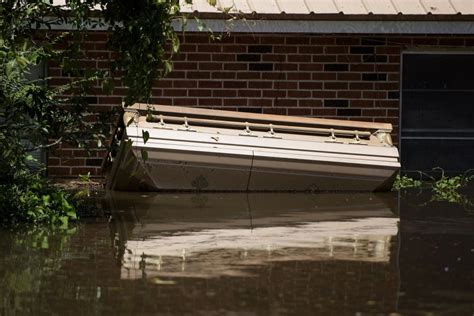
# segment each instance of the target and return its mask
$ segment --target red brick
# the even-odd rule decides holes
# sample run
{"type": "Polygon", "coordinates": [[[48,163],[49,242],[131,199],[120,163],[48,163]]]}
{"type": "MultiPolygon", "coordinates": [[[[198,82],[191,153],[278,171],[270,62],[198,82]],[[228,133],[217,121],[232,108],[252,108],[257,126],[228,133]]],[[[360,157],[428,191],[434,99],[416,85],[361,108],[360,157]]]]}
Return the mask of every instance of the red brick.
{"type": "Polygon", "coordinates": [[[196,34],[186,34],[186,35],[183,40],[183,43],[188,43],[203,44],[210,43],[208,36],[204,36],[196,34]]]}
{"type": "Polygon", "coordinates": [[[401,49],[401,45],[400,47],[392,46],[380,46],[375,48],[376,54],[400,54],[401,49]]]}
{"type": "MultiPolygon", "coordinates": [[[[191,79],[210,79],[211,75],[211,73],[210,72],[204,71],[187,71],[186,74],[186,78],[191,79]]],[[[212,73],[213,75],[215,72],[212,73]]]]}
{"type": "Polygon", "coordinates": [[[387,116],[390,117],[397,117],[398,119],[400,112],[400,110],[399,109],[393,110],[395,109],[388,109],[387,112],[387,116]]]}
{"type": "Polygon", "coordinates": [[[252,35],[236,35],[235,38],[235,43],[252,44],[258,44],[260,41],[260,37],[252,35]]]}
{"type": "Polygon", "coordinates": [[[337,62],[337,56],[335,55],[315,55],[312,57],[312,61],[316,63],[326,63],[337,62]]]}
{"type": "Polygon", "coordinates": [[[212,56],[212,61],[235,61],[236,59],[236,55],[234,54],[215,54],[213,55],[212,56]]]}
{"type": "Polygon", "coordinates": [[[236,77],[236,73],[234,72],[213,72],[211,76],[212,79],[235,79],[236,77]]]}
{"type": "Polygon", "coordinates": [[[225,53],[243,53],[247,52],[247,50],[246,46],[242,45],[223,45],[223,47],[222,51],[225,53]]]}
{"type": "Polygon", "coordinates": [[[379,64],[377,65],[376,66],[376,70],[379,72],[397,72],[397,74],[400,70],[400,65],[398,64],[379,64]]]}
{"type": "Polygon", "coordinates": [[[173,71],[167,75],[168,80],[170,78],[178,79],[181,78],[186,78],[186,72],[184,71],[173,71]]]}
{"type": "Polygon", "coordinates": [[[285,55],[265,54],[263,55],[262,56],[262,61],[264,62],[268,62],[285,63],[287,60],[286,55],[285,55]]]}
{"type": "Polygon", "coordinates": [[[386,91],[363,91],[362,94],[363,98],[366,99],[385,99],[387,98],[387,94],[386,91]]]}
{"type": "Polygon", "coordinates": [[[178,89],[164,89],[163,94],[165,96],[171,97],[176,96],[180,97],[181,96],[186,96],[186,90],[178,89]]]}
{"type": "Polygon", "coordinates": [[[215,89],[217,90],[212,90],[212,96],[218,98],[232,97],[236,97],[237,95],[237,90],[223,89],[215,89]]]}
{"type": "Polygon", "coordinates": [[[282,98],[286,97],[286,91],[284,90],[264,90],[262,95],[263,95],[264,98],[282,98]]]}
{"type": "Polygon", "coordinates": [[[372,82],[351,82],[349,85],[349,89],[354,90],[373,90],[374,88],[374,83],[372,82]]]}
{"type": "Polygon", "coordinates": [[[287,115],[287,109],[285,108],[277,108],[273,107],[275,108],[263,108],[263,113],[266,114],[286,115],[287,115]]]}
{"type": "Polygon", "coordinates": [[[288,73],[287,76],[288,80],[311,80],[311,73],[301,72],[297,72],[295,73],[288,73]]]}
{"type": "Polygon", "coordinates": [[[211,54],[205,53],[188,53],[187,56],[186,55],[188,61],[210,61],[211,59],[211,54]]]}
{"type": "Polygon", "coordinates": [[[295,63],[294,64],[278,63],[274,65],[275,72],[276,71],[285,71],[283,72],[290,71],[298,71],[298,67],[299,65],[295,63]]]}
{"type": "Polygon", "coordinates": [[[360,99],[362,94],[361,91],[338,91],[337,94],[337,98],[348,99],[360,99]]]}
{"type": "Polygon", "coordinates": [[[317,89],[322,89],[323,85],[322,82],[317,82],[311,81],[307,82],[304,81],[300,82],[299,83],[299,89],[308,89],[312,90],[317,89]]]}
{"type": "Polygon", "coordinates": [[[290,79],[289,74],[288,76],[285,72],[262,72],[261,75],[262,80],[285,80],[287,77],[287,75],[289,80],[290,79]]]}
{"type": "Polygon", "coordinates": [[[344,54],[346,55],[338,55],[337,58],[337,62],[344,63],[361,63],[362,61],[362,55],[359,54],[355,55],[350,55],[344,54]]]}
{"type": "Polygon", "coordinates": [[[260,79],[261,77],[261,73],[259,72],[237,72],[236,78],[239,79],[249,80],[250,79],[260,79]]]}
{"type": "Polygon", "coordinates": [[[348,83],[346,82],[324,82],[324,89],[335,90],[347,90],[348,88],[348,83]]]}
{"type": "Polygon", "coordinates": [[[287,92],[288,97],[293,98],[311,98],[312,94],[311,95],[311,91],[299,90],[292,90],[287,92]]]}
{"type": "Polygon", "coordinates": [[[375,102],[372,100],[351,100],[350,103],[350,107],[355,108],[369,108],[374,107],[375,102]]]}
{"type": "Polygon", "coordinates": [[[180,106],[194,106],[198,105],[198,99],[194,98],[173,98],[173,105],[180,106]]]}
{"type": "Polygon", "coordinates": [[[298,50],[299,53],[302,54],[322,54],[323,52],[323,47],[321,46],[300,46],[298,50]]]}
{"type": "Polygon", "coordinates": [[[311,42],[312,45],[331,45],[335,44],[335,37],[333,36],[318,36],[316,37],[312,37],[310,42],[311,42]]]}
{"type": "Polygon", "coordinates": [[[283,99],[276,99],[274,103],[274,106],[281,107],[294,107],[298,106],[298,99],[293,99],[285,98],[283,99]]]}
{"type": "Polygon", "coordinates": [[[245,81],[224,81],[224,88],[236,89],[247,88],[247,82],[245,81]]]}
{"type": "Polygon", "coordinates": [[[376,117],[386,116],[386,110],[378,109],[364,109],[362,112],[362,114],[363,116],[376,117]]]}
{"type": "Polygon", "coordinates": [[[210,44],[208,45],[196,45],[198,53],[199,52],[221,52],[223,47],[225,47],[225,46],[217,44],[210,44]]]}
{"type": "Polygon", "coordinates": [[[311,79],[314,80],[336,80],[337,78],[337,74],[333,72],[313,72],[311,75],[311,79]]]}
{"type": "Polygon", "coordinates": [[[357,81],[361,79],[361,74],[359,73],[348,73],[342,72],[344,73],[337,73],[337,80],[350,81],[357,81]]]}
{"type": "Polygon", "coordinates": [[[207,81],[200,80],[202,81],[198,81],[198,87],[201,88],[222,88],[222,81],[207,81]]]}
{"type": "Polygon", "coordinates": [[[329,55],[330,54],[348,54],[349,52],[349,48],[346,46],[326,46],[324,49],[324,53],[329,55]]]}
{"type": "Polygon", "coordinates": [[[299,63],[304,62],[311,62],[312,58],[312,56],[310,55],[305,55],[298,54],[294,55],[289,55],[288,58],[288,62],[295,62],[299,63]]]}
{"type": "Polygon", "coordinates": [[[244,63],[227,63],[225,64],[224,65],[224,70],[229,70],[233,71],[240,70],[248,70],[248,65],[244,63]]]}
{"type": "MultiPolygon", "coordinates": [[[[187,89],[188,95],[188,96],[193,97],[209,97],[212,95],[212,91],[208,89],[189,89],[188,91],[187,89]]],[[[181,92],[186,93],[186,89],[181,92]]]]}
{"type": "Polygon", "coordinates": [[[197,81],[189,80],[173,80],[173,87],[176,88],[196,88],[197,86],[197,81]]]}
{"type": "Polygon", "coordinates": [[[307,63],[303,63],[298,65],[298,70],[303,71],[322,71],[323,69],[323,64],[310,63],[306,64],[307,63]]]}
{"type": "Polygon", "coordinates": [[[315,116],[336,116],[337,112],[337,109],[318,108],[317,108],[313,108],[315,109],[312,109],[312,115],[315,116]]]}
{"type": "Polygon", "coordinates": [[[310,42],[310,38],[306,36],[289,36],[291,37],[286,37],[286,44],[289,45],[308,45],[310,42]]]}
{"type": "Polygon", "coordinates": [[[255,89],[271,89],[272,87],[272,82],[266,81],[249,81],[248,83],[248,87],[255,89]]]}
{"type": "Polygon", "coordinates": [[[262,95],[262,91],[258,89],[254,90],[245,90],[239,89],[238,92],[238,97],[261,97],[262,95]]]}
{"type": "Polygon", "coordinates": [[[277,54],[296,54],[298,49],[296,46],[274,46],[273,48],[273,52],[277,54]]]}
{"type": "Polygon", "coordinates": [[[285,41],[284,37],[280,36],[264,36],[266,37],[262,37],[260,41],[262,45],[263,44],[284,44],[285,42],[285,41]]]}
{"type": "Polygon", "coordinates": [[[264,107],[271,107],[273,103],[273,99],[267,99],[259,98],[257,99],[248,99],[248,106],[253,106],[253,107],[257,106],[264,107]]]}
{"type": "Polygon", "coordinates": [[[320,91],[312,91],[312,97],[315,98],[335,98],[336,96],[336,91],[331,91],[324,90],[320,91]]]}
{"type": "Polygon", "coordinates": [[[375,107],[386,108],[398,108],[399,106],[399,101],[397,100],[379,100],[375,101],[375,107]]]}
{"type": "Polygon", "coordinates": [[[288,115],[304,116],[308,116],[312,115],[312,110],[308,108],[292,108],[288,109],[288,115]]]}
{"type": "Polygon", "coordinates": [[[312,107],[322,107],[323,105],[323,104],[322,100],[312,99],[302,99],[304,100],[299,100],[298,103],[299,106],[312,107]]]}
{"type": "Polygon", "coordinates": [[[173,65],[173,69],[176,70],[196,70],[198,67],[198,63],[196,62],[175,62],[173,65]]]}
{"type": "Polygon", "coordinates": [[[197,45],[192,44],[188,44],[182,43],[180,46],[180,51],[183,52],[196,52],[197,50],[197,45]]]}
{"type": "Polygon", "coordinates": [[[275,81],[273,84],[273,88],[276,89],[297,89],[298,85],[298,83],[297,82],[287,81],[275,81]]]}
{"type": "Polygon", "coordinates": [[[217,98],[199,98],[198,101],[199,106],[222,106],[223,102],[223,99],[217,98]]]}
{"type": "Polygon", "coordinates": [[[350,71],[355,72],[371,72],[375,71],[375,65],[373,64],[350,64],[350,71]]]}
{"type": "Polygon", "coordinates": [[[247,106],[247,99],[239,98],[235,98],[230,99],[224,99],[223,101],[223,105],[226,106],[247,106]]]}
{"type": "Polygon", "coordinates": [[[221,63],[206,63],[200,62],[199,65],[199,70],[222,70],[223,66],[221,63]]]}

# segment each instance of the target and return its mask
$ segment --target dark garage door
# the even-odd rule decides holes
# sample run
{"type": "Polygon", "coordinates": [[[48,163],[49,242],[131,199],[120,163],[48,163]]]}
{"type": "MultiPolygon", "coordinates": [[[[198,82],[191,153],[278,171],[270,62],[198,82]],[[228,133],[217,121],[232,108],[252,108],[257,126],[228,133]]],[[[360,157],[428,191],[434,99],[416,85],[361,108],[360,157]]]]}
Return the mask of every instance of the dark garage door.
{"type": "Polygon", "coordinates": [[[400,142],[402,170],[406,172],[422,171],[427,172],[436,167],[440,167],[451,174],[458,174],[474,167],[474,54],[431,54],[405,53],[402,57],[402,79],[401,134],[400,142]]]}

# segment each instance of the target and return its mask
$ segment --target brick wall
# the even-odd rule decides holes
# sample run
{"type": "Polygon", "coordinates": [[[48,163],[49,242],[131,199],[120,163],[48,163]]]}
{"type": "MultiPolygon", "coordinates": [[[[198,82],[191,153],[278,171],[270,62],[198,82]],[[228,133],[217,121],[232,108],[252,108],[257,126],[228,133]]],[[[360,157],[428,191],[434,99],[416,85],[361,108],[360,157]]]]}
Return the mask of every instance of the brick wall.
{"type": "MultiPolygon", "coordinates": [[[[474,46],[474,37],[426,36],[377,36],[353,35],[237,34],[229,36],[218,42],[211,42],[205,34],[190,33],[182,39],[181,52],[175,59],[174,70],[167,78],[156,83],[153,93],[152,103],[182,106],[194,106],[247,112],[320,117],[393,123],[394,127],[393,138],[397,141],[399,117],[400,63],[402,50],[414,48],[432,49],[470,47],[474,46]]],[[[103,152],[98,151],[87,157],[84,150],[63,146],[49,153],[48,168],[49,176],[74,176],[89,172],[94,176],[100,176],[100,162],[103,152]]],[[[85,44],[88,58],[85,62],[89,65],[101,68],[107,67],[111,54],[106,47],[107,33],[93,32],[85,44]]],[[[96,95],[89,98],[100,110],[120,105],[126,88],[118,86],[112,95],[105,95],[98,86],[96,95]]],[[[61,76],[61,70],[52,62],[49,67],[50,82],[52,86],[63,83],[69,79],[61,76]]]]}

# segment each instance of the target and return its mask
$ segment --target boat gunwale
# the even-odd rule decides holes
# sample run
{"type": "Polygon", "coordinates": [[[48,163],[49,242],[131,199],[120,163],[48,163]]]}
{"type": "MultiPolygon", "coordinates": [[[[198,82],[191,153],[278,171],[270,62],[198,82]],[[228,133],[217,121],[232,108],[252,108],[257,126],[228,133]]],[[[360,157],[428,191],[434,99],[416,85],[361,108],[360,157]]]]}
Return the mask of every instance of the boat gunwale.
{"type": "Polygon", "coordinates": [[[136,103],[125,108],[125,110],[133,110],[137,111],[142,115],[147,115],[150,111],[153,115],[154,113],[180,115],[192,117],[206,117],[214,119],[218,118],[232,121],[239,120],[245,120],[249,122],[284,123],[299,126],[310,126],[347,128],[351,128],[363,130],[390,132],[392,131],[392,124],[388,123],[381,123],[358,121],[354,121],[295,116],[290,116],[270,114],[252,113],[210,109],[200,108],[194,108],[178,106],[171,106],[154,104],[136,103]]]}

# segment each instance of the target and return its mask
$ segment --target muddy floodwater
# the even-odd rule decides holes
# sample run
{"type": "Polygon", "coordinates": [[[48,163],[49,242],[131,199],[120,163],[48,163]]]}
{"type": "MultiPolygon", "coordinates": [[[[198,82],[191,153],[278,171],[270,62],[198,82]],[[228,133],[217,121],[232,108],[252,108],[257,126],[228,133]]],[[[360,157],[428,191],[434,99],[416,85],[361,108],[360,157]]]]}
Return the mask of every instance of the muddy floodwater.
{"type": "Polygon", "coordinates": [[[467,192],[464,198],[449,202],[434,200],[429,192],[410,190],[402,193],[311,194],[173,194],[108,192],[99,203],[104,210],[104,217],[86,219],[67,229],[28,229],[13,231],[0,231],[1,253],[0,258],[0,315],[285,315],[474,315],[474,211],[471,203],[473,195],[467,192]]]}

